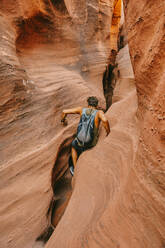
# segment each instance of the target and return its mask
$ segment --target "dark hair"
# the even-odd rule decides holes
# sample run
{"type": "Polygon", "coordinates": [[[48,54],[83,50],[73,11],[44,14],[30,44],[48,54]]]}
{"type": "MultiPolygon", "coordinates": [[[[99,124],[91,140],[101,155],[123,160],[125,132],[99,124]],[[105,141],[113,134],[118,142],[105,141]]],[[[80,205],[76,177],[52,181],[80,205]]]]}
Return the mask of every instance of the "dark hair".
{"type": "Polygon", "coordinates": [[[89,106],[97,107],[98,105],[98,99],[94,96],[90,96],[92,97],[88,97],[87,101],[89,106]]]}

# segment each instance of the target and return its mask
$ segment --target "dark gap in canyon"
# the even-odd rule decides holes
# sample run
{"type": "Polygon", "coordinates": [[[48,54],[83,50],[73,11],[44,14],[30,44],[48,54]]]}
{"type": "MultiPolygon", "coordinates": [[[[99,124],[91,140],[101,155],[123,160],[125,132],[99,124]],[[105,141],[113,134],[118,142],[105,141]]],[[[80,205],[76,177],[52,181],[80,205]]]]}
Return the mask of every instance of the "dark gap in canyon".
{"type": "Polygon", "coordinates": [[[109,57],[107,61],[107,65],[103,74],[102,83],[103,87],[103,91],[106,103],[106,112],[112,104],[112,102],[113,92],[116,85],[117,79],[118,78],[120,77],[120,73],[118,69],[118,66],[116,62],[116,58],[119,51],[124,45],[123,41],[124,37],[121,35],[119,27],[120,25],[122,8],[121,1],[119,0],[115,0],[114,3],[113,9],[113,13],[111,21],[110,34],[110,48],[111,48],[109,57]]]}
{"type": "Polygon", "coordinates": [[[55,9],[61,13],[66,15],[67,13],[68,15],[68,11],[65,4],[64,0],[50,0],[50,1],[55,9]]]}
{"type": "Polygon", "coordinates": [[[116,61],[117,56],[120,50],[125,47],[126,44],[128,44],[126,31],[125,27],[124,23],[119,29],[118,37],[117,42],[117,51],[113,49],[112,48],[111,53],[109,57],[108,64],[103,74],[103,77],[102,82],[104,95],[106,103],[106,112],[112,104],[113,91],[114,91],[116,84],[117,79],[120,78],[120,72],[118,68],[118,65],[116,61]]]}
{"type": "Polygon", "coordinates": [[[103,74],[103,78],[102,82],[103,86],[103,90],[106,102],[106,112],[112,104],[113,91],[116,83],[114,70],[117,66],[116,61],[117,52],[116,51],[112,49],[111,52],[109,59],[109,62],[103,74]]]}
{"type": "Polygon", "coordinates": [[[73,138],[74,140],[75,135],[72,136],[64,140],[59,147],[53,168],[52,169],[51,179],[51,183],[53,194],[47,213],[47,217],[48,219],[49,225],[44,231],[36,240],[37,241],[42,241],[44,244],[48,241],[59,222],[62,217],[69,202],[72,192],[72,184],[71,186],[72,178],[69,168],[69,164],[72,163],[71,158],[71,145],[73,138]]]}

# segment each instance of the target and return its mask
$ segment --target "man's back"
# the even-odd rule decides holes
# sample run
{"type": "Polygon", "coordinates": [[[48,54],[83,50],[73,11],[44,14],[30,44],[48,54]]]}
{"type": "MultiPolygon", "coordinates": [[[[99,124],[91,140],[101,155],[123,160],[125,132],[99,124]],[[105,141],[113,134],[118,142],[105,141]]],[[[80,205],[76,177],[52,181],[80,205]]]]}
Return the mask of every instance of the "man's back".
{"type": "Polygon", "coordinates": [[[84,145],[85,146],[91,147],[95,145],[97,141],[98,135],[98,127],[96,127],[95,121],[98,110],[91,108],[83,108],[79,124],[77,130],[77,138],[79,143],[84,145]],[[94,141],[95,139],[95,143],[94,141]]]}
{"type": "MultiPolygon", "coordinates": [[[[107,119],[103,111],[101,110],[97,110],[97,112],[95,118],[95,124],[96,128],[100,128],[99,127],[101,120],[105,129],[106,129],[107,135],[109,134],[110,130],[109,124],[107,119]]],[[[65,119],[65,118],[67,114],[79,114],[81,117],[84,108],[82,107],[78,107],[76,108],[65,110],[63,111],[62,116],[62,120],[65,119]]],[[[95,109],[96,111],[96,108],[90,107],[86,108],[87,109],[95,109]]]]}
{"type": "MultiPolygon", "coordinates": [[[[107,136],[110,132],[110,128],[109,123],[105,115],[102,110],[97,110],[98,100],[96,97],[92,96],[87,99],[88,104],[88,108],[84,108],[80,107],[75,108],[66,110],[64,110],[63,109],[61,123],[62,121],[65,125],[65,121],[67,114],[79,114],[80,116],[80,120],[77,131],[77,137],[73,140],[72,145],[72,159],[74,166],[75,167],[77,160],[81,153],[90,148],[96,145],[98,138],[99,128],[100,122],[102,122],[107,134],[107,136]],[[79,134],[79,133],[81,132],[81,138],[79,134]]],[[[73,176],[74,169],[74,167],[71,171],[71,172],[73,176]]]]}

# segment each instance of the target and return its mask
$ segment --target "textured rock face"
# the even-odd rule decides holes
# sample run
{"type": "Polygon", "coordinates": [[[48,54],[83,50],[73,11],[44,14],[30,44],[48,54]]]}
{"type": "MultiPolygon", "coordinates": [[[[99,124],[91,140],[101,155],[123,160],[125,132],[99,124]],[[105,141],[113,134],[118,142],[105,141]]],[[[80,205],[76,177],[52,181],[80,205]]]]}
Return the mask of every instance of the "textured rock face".
{"type": "MultiPolygon", "coordinates": [[[[62,109],[86,104],[86,98],[92,94],[99,97],[101,106],[104,107],[104,99],[102,89],[102,75],[109,52],[109,34],[113,3],[108,1],[100,4],[96,1],[84,5],[84,1],[71,2],[57,1],[16,1],[0,1],[0,18],[1,22],[0,33],[0,67],[1,73],[0,80],[1,86],[0,109],[1,113],[0,134],[1,138],[0,151],[1,163],[0,172],[0,213],[1,219],[0,234],[0,247],[9,248],[27,248],[32,247],[36,239],[45,229],[48,224],[47,213],[53,192],[51,187],[52,169],[58,161],[57,178],[61,177],[67,170],[67,161],[69,152],[65,153],[65,148],[61,156],[57,158],[57,153],[61,144],[71,138],[75,132],[78,119],[69,117],[69,125],[65,129],[60,123],[60,117],[62,109]],[[76,16],[80,16],[87,18],[80,23],[76,16]]],[[[60,202],[64,201],[57,210],[57,214],[52,221],[55,226],[58,222],[65,207],[68,195],[64,199],[60,198],[60,202]]]]}
{"type": "MultiPolygon", "coordinates": [[[[137,147],[138,137],[138,125],[136,116],[137,106],[136,91],[134,81],[134,77],[130,61],[127,45],[117,55],[118,70],[120,71],[120,77],[117,81],[113,99],[114,103],[106,114],[111,123],[112,133],[106,139],[103,133],[98,145],[93,149],[83,154],[78,161],[74,184],[74,190],[71,198],[63,217],[59,223],[54,233],[46,246],[47,248],[56,247],[118,247],[122,240],[122,235],[118,236],[117,232],[119,228],[119,224],[121,225],[120,229],[123,233],[125,223],[122,224],[122,214],[119,207],[117,214],[115,212],[122,199],[126,184],[130,174],[130,170],[134,161],[137,147]],[[63,234],[61,239],[61,232],[63,234]]],[[[126,201],[124,206],[123,213],[127,206],[126,201]]]]}
{"type": "MultiPolygon", "coordinates": [[[[102,76],[110,52],[109,32],[115,1],[69,1],[26,1],[17,0],[13,5],[13,1],[1,1],[0,8],[1,32],[0,44],[1,96],[0,100],[1,124],[0,134],[1,138],[0,197],[0,213],[1,219],[0,234],[0,247],[9,248],[28,248],[33,247],[35,240],[42,232],[46,228],[48,220],[46,216],[52,196],[51,182],[54,163],[57,167],[55,178],[65,174],[67,164],[69,141],[74,133],[78,119],[69,117],[69,127],[63,128],[60,124],[60,114],[62,109],[84,104],[86,97],[92,94],[98,96],[103,107],[102,76]],[[59,147],[62,147],[61,153],[57,154],[59,147]]],[[[68,206],[63,216],[46,247],[51,248],[106,247],[139,248],[164,247],[165,226],[164,211],[164,152],[165,148],[164,139],[164,116],[165,112],[164,83],[164,20],[165,6],[163,0],[153,1],[142,0],[138,3],[124,0],[129,47],[136,81],[138,100],[137,106],[136,92],[132,70],[128,53],[128,46],[124,46],[117,56],[119,75],[114,93],[113,104],[106,114],[110,122],[112,131],[106,139],[103,131],[97,147],[82,154],[78,162],[73,183],[74,189],[68,206]]],[[[61,204],[54,219],[54,225],[57,224],[65,207],[61,204]]]]}
{"type": "MultiPolygon", "coordinates": [[[[164,71],[165,65],[164,48],[164,10],[165,6],[164,1],[141,1],[137,7],[137,3],[130,1],[125,1],[125,11],[127,24],[128,38],[133,66],[135,74],[138,97],[138,114],[136,114],[136,95],[132,80],[128,79],[128,70],[124,73],[122,64],[122,75],[117,84],[114,97],[115,102],[107,114],[112,126],[112,133],[93,150],[82,155],[78,163],[75,182],[75,186],[73,194],[66,211],[54,234],[51,238],[46,247],[118,247],[149,247],[164,247],[165,228],[164,209],[164,166],[165,162],[164,123],[165,114],[164,103],[164,71]],[[70,230],[70,223],[72,223],[72,230],[70,230]],[[135,122],[138,116],[139,122],[135,122]]],[[[119,54],[119,67],[122,55],[124,47],[119,54]]]]}
{"type": "Polygon", "coordinates": [[[153,2],[141,1],[138,9],[133,3],[125,3],[125,9],[127,20],[128,40],[135,73],[138,96],[138,104],[139,108],[138,112],[138,116],[140,120],[141,128],[138,150],[135,162],[134,175],[136,175],[137,181],[132,182],[132,207],[134,203],[138,211],[139,218],[134,218],[135,225],[139,224],[140,229],[143,230],[143,236],[140,232],[137,236],[138,241],[137,244],[141,247],[164,247],[165,227],[164,213],[165,209],[164,200],[164,192],[165,184],[163,179],[164,175],[165,155],[165,141],[164,137],[165,119],[165,83],[164,85],[165,76],[164,72],[165,68],[165,38],[164,19],[165,3],[162,1],[153,2]]]}

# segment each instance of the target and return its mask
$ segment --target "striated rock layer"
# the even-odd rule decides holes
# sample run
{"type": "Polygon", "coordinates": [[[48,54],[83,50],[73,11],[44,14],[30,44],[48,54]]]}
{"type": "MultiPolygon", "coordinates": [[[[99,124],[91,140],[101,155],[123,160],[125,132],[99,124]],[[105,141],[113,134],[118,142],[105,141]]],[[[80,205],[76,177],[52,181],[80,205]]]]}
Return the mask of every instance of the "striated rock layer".
{"type": "MultiPolygon", "coordinates": [[[[72,138],[75,132],[78,119],[69,117],[69,125],[64,128],[59,121],[62,109],[86,104],[86,98],[91,95],[97,95],[100,100],[100,106],[104,108],[104,99],[102,89],[102,76],[109,53],[110,48],[109,39],[109,33],[113,8],[113,1],[94,2],[82,1],[34,1],[30,0],[26,1],[20,0],[6,2],[1,0],[0,5],[0,70],[1,74],[0,79],[1,94],[0,101],[0,135],[1,139],[0,146],[0,213],[1,218],[0,233],[0,247],[7,248],[28,248],[33,247],[35,241],[49,225],[48,211],[53,194],[52,185],[52,172],[54,165],[57,167],[56,174],[57,179],[64,177],[68,166],[69,144],[67,144],[67,154],[63,144],[72,138]],[[61,153],[58,153],[61,146],[61,153]]],[[[69,195],[59,197],[56,184],[54,195],[61,203],[54,208],[53,225],[57,224],[63,213],[67,203],[69,195]]]]}
{"type": "Polygon", "coordinates": [[[113,100],[113,104],[106,114],[111,124],[111,133],[106,139],[104,134],[97,146],[93,149],[82,154],[78,162],[76,172],[74,183],[74,189],[69,203],[64,215],[51,238],[46,246],[47,247],[119,247],[120,242],[117,237],[109,237],[119,228],[118,224],[121,225],[120,208],[118,212],[116,219],[112,219],[115,214],[116,206],[123,198],[123,192],[129,176],[131,167],[134,162],[137,148],[138,134],[138,124],[136,116],[137,106],[136,90],[134,82],[134,77],[130,61],[128,50],[128,46],[125,46],[119,53],[117,57],[118,69],[120,72],[120,76],[117,80],[113,100]]]}
{"type": "MultiPolygon", "coordinates": [[[[75,132],[78,118],[68,117],[69,125],[65,128],[60,125],[60,114],[62,109],[84,104],[87,96],[94,95],[99,97],[101,107],[104,107],[102,84],[102,75],[114,41],[110,43],[109,35],[113,11],[116,1],[87,1],[78,0],[52,1],[48,0],[40,1],[24,0],[9,1],[1,0],[0,9],[0,69],[1,73],[0,80],[1,93],[0,104],[0,134],[1,138],[0,151],[0,215],[1,220],[0,233],[0,247],[9,248],[29,248],[34,247],[36,239],[45,229],[49,225],[47,215],[48,210],[53,193],[51,182],[53,177],[58,178],[65,176],[69,151],[69,143],[75,132]],[[57,167],[56,173],[52,175],[52,170],[57,167]]],[[[108,138],[103,131],[98,145],[93,149],[82,154],[78,162],[73,182],[73,192],[65,212],[62,216],[68,200],[69,192],[65,197],[54,216],[53,223],[57,226],[46,247],[50,248],[107,247],[138,248],[165,247],[165,203],[164,195],[165,133],[164,129],[165,111],[165,95],[164,72],[165,64],[164,19],[165,5],[163,0],[146,0],[138,2],[124,0],[124,6],[128,41],[135,79],[135,85],[127,45],[122,48],[117,56],[118,74],[113,100],[113,104],[106,114],[110,122],[112,131],[108,138]]],[[[58,198],[59,192],[55,190],[54,195],[58,198]]],[[[118,10],[115,15],[118,19],[118,10]]]]}
{"type": "MultiPolygon", "coordinates": [[[[117,84],[114,97],[115,102],[107,113],[109,119],[112,127],[112,131],[110,135],[96,147],[82,155],[78,162],[75,179],[74,190],[70,201],[66,211],[55,232],[47,244],[46,248],[57,247],[120,247],[124,248],[133,247],[164,247],[165,243],[165,195],[164,170],[165,158],[164,127],[165,113],[164,94],[165,90],[164,78],[165,58],[164,53],[165,49],[164,34],[164,16],[165,6],[164,1],[140,1],[138,4],[131,1],[124,1],[128,39],[138,95],[138,114],[136,114],[136,92],[132,80],[121,76],[117,84]],[[137,123],[137,116],[139,120],[137,123]]],[[[120,60],[120,55],[127,48],[123,48],[119,54],[119,62],[120,60]]],[[[128,70],[126,74],[128,78],[128,70]]]]}

